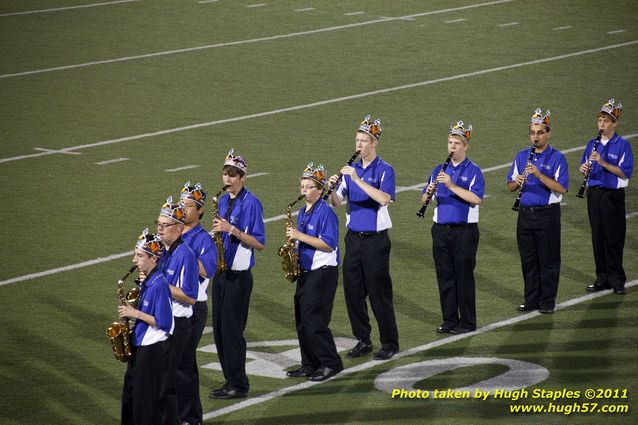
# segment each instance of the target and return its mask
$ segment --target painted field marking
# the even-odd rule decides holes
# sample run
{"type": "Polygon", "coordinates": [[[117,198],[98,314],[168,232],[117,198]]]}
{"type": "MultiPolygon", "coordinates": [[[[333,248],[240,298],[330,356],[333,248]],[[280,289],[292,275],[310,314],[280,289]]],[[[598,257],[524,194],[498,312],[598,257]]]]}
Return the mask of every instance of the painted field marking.
{"type": "MultiPolygon", "coordinates": [[[[31,280],[37,278],[55,274],[66,271],[89,266],[117,259],[127,255],[132,255],[133,251],[129,251],[124,253],[116,254],[105,257],[99,257],[95,259],[71,265],[31,274],[15,277],[0,282],[0,287],[6,285],[23,281],[31,280]]],[[[412,186],[396,186],[396,193],[413,190],[421,190],[427,182],[423,182],[412,186]]],[[[510,167],[512,163],[507,163],[483,169],[483,174],[505,168],[510,167]]],[[[273,222],[287,218],[285,214],[274,216],[264,220],[265,223],[273,222]]],[[[564,154],[586,149],[584,145],[579,147],[571,148],[561,151],[564,154]]],[[[623,137],[627,140],[638,136],[637,132],[623,137]]],[[[296,216],[300,212],[294,211],[291,216],[296,216]]],[[[262,175],[262,173],[256,173],[255,175],[262,175]]]]}
{"type": "MultiPolygon", "coordinates": [[[[402,351],[389,360],[372,360],[346,369],[337,375],[323,382],[339,379],[377,366],[385,362],[392,361],[417,354],[464,339],[472,337],[531,319],[542,315],[537,311],[527,313],[523,313],[517,316],[484,326],[473,332],[446,337],[438,340],[402,351]]],[[[204,420],[221,416],[272,400],[276,398],[322,384],[322,382],[305,381],[299,384],[284,388],[259,396],[250,398],[223,408],[212,411],[203,415],[204,420]]],[[[554,310],[558,311],[577,304],[612,294],[612,289],[585,295],[557,304],[554,310]]],[[[638,285],[638,280],[627,282],[626,287],[632,287],[638,285]]]]}
{"type": "Polygon", "coordinates": [[[269,174],[266,172],[261,172],[259,173],[248,174],[246,177],[246,178],[250,178],[255,177],[266,175],[269,174]]]}
{"type": "Polygon", "coordinates": [[[422,17],[451,12],[495,5],[511,2],[515,0],[498,0],[494,1],[452,8],[438,10],[397,17],[389,17],[373,20],[311,30],[258,38],[213,44],[180,49],[116,58],[62,66],[53,67],[0,75],[0,79],[44,73],[59,71],[112,63],[128,61],[191,52],[215,48],[219,48],[240,45],[290,38],[320,33],[329,32],[386,22],[402,20],[409,18],[422,17]]]}
{"type": "Polygon", "coordinates": [[[634,211],[636,212],[632,212],[627,214],[626,215],[627,220],[628,218],[632,218],[638,216],[638,211],[634,211]]]}
{"type": "Polygon", "coordinates": [[[176,168],[163,170],[166,172],[175,172],[180,171],[197,168],[200,166],[198,165],[188,165],[180,167],[176,168]]]}
{"type": "Polygon", "coordinates": [[[247,8],[254,8],[263,7],[267,5],[268,4],[262,3],[258,4],[256,4],[248,5],[244,6],[247,8]]]}
{"type": "Polygon", "coordinates": [[[199,0],[198,3],[202,4],[211,3],[215,3],[219,1],[220,0],[199,0]]]}
{"type": "Polygon", "coordinates": [[[511,22],[509,23],[499,24],[498,27],[503,27],[514,26],[519,24],[519,22],[511,22]]]}
{"type": "Polygon", "coordinates": [[[0,17],[23,15],[34,14],[39,13],[54,12],[75,9],[95,7],[112,5],[122,3],[127,3],[141,1],[139,0],[118,0],[114,1],[97,3],[83,5],[71,6],[55,8],[35,10],[0,14],[0,17]]]}
{"type": "Polygon", "coordinates": [[[308,8],[296,9],[295,8],[295,12],[305,12],[315,10],[315,8],[311,7],[306,7],[308,8]]]}
{"type": "MultiPolygon", "coordinates": [[[[289,112],[313,108],[358,99],[415,88],[472,77],[490,74],[496,72],[556,61],[638,44],[638,39],[632,41],[575,52],[529,61],[466,73],[408,84],[367,92],[299,105],[263,112],[194,124],[186,126],[118,138],[94,143],[75,146],[61,149],[60,152],[65,152],[125,142],[176,133],[184,131],[258,118],[289,112]]],[[[5,158],[0,158],[0,164],[12,161],[27,159],[52,154],[52,152],[43,152],[38,154],[31,154],[5,158]]]]}
{"type": "Polygon", "coordinates": [[[43,152],[49,154],[57,154],[55,153],[64,154],[80,154],[82,153],[76,152],[70,152],[63,149],[62,150],[58,150],[45,148],[34,148],[34,150],[43,152]]]}
{"type": "Polygon", "coordinates": [[[616,30],[607,32],[607,34],[616,34],[625,32],[625,30],[623,29],[618,29],[620,30],[616,30]]]}
{"type": "Polygon", "coordinates": [[[447,24],[457,23],[466,21],[466,19],[464,18],[458,18],[460,19],[456,19],[447,21],[444,22],[447,24]]]}
{"type": "Polygon", "coordinates": [[[103,165],[115,163],[129,160],[129,158],[118,158],[114,159],[108,160],[94,163],[97,165],[103,165]]]}
{"type": "Polygon", "coordinates": [[[558,31],[572,28],[572,26],[563,26],[559,27],[553,28],[554,31],[558,31]]]}
{"type": "Polygon", "coordinates": [[[361,15],[367,13],[364,11],[357,11],[355,12],[350,12],[342,14],[345,16],[350,16],[361,15]]]}

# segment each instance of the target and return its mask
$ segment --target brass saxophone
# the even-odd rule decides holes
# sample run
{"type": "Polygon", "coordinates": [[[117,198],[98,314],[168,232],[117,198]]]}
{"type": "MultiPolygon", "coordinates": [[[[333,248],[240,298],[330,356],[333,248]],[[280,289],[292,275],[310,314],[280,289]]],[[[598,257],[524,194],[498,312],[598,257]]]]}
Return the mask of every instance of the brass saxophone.
{"type": "MultiPolygon", "coordinates": [[[[110,338],[114,355],[116,359],[123,362],[127,362],[131,360],[133,356],[131,345],[132,324],[129,322],[130,318],[119,318],[118,321],[112,323],[107,329],[106,334],[110,338]]],[[[116,291],[118,306],[123,305],[136,305],[139,297],[139,288],[134,288],[129,290],[125,297],[124,292],[124,282],[138,267],[133,265],[124,276],[118,280],[116,287],[116,291]]]]}
{"type": "MultiPolygon", "coordinates": [[[[227,265],[225,261],[225,255],[222,237],[220,233],[218,232],[211,231],[211,235],[216,246],[217,252],[217,266],[216,273],[222,273],[227,269],[227,265]]],[[[211,214],[213,227],[215,219],[219,219],[218,199],[221,194],[226,191],[229,185],[224,185],[216,194],[212,199],[211,214]]]]}
{"type": "MultiPolygon", "coordinates": [[[[278,254],[282,259],[282,268],[286,279],[294,283],[298,279],[300,275],[299,258],[295,243],[289,237],[283,246],[279,247],[278,254]]],[[[293,227],[292,208],[298,201],[306,196],[302,194],[293,202],[286,207],[286,211],[285,230],[289,227],[293,227]]]]}

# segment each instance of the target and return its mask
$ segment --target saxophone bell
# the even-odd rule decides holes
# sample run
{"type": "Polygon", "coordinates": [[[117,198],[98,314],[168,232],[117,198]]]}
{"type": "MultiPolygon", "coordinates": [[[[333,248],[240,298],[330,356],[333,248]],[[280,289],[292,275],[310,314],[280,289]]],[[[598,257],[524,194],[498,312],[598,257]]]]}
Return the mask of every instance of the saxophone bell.
{"type": "MultiPolygon", "coordinates": [[[[216,246],[217,252],[217,266],[216,273],[221,273],[227,270],[227,264],[225,260],[225,254],[223,242],[221,234],[217,232],[211,230],[211,235],[216,246]]],[[[219,215],[219,206],[218,208],[219,197],[222,193],[226,191],[229,185],[224,185],[216,194],[212,199],[211,213],[212,221],[212,225],[214,228],[214,223],[216,219],[222,219],[219,215]]]]}
{"type": "MultiPolygon", "coordinates": [[[[114,355],[116,359],[123,362],[127,362],[131,360],[133,356],[131,339],[132,327],[128,318],[120,318],[114,322],[106,329],[106,334],[111,342],[114,355]]],[[[132,288],[125,296],[123,286],[125,280],[137,269],[136,265],[131,267],[125,275],[117,281],[116,290],[116,294],[118,306],[125,305],[130,305],[128,299],[130,293],[131,299],[134,297],[136,303],[139,296],[139,288],[132,288]]]]}
{"type": "MultiPolygon", "coordinates": [[[[296,243],[291,239],[287,237],[285,244],[278,249],[278,254],[282,259],[282,268],[285,278],[291,282],[295,282],[300,276],[299,258],[296,248],[296,243]]],[[[293,227],[292,212],[292,207],[299,201],[306,197],[302,193],[298,198],[286,207],[286,213],[285,228],[286,232],[289,227],[293,227]]]]}

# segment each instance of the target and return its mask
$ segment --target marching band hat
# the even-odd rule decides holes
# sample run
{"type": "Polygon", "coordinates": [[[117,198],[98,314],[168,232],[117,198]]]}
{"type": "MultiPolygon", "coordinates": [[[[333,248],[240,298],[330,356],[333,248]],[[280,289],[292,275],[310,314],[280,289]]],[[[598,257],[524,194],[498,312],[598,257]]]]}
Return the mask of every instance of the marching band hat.
{"type": "Polygon", "coordinates": [[[247,164],[245,160],[239,155],[235,156],[234,153],[234,148],[231,148],[227,155],[225,159],[224,166],[229,165],[237,168],[241,170],[245,174],[247,174],[247,164]]]}
{"type": "Polygon", "coordinates": [[[466,127],[465,126],[463,121],[459,121],[451,124],[449,134],[461,137],[465,142],[465,143],[469,143],[471,135],[473,129],[471,124],[466,127]]]}
{"type": "Polygon", "coordinates": [[[206,201],[207,193],[202,190],[200,182],[191,187],[191,181],[187,181],[181,191],[180,199],[190,199],[194,201],[198,206],[203,207],[206,201]]]}
{"type": "Polygon", "coordinates": [[[302,173],[301,179],[310,179],[314,181],[319,184],[322,188],[325,186],[326,176],[326,171],[324,165],[320,164],[317,168],[313,168],[313,162],[310,162],[302,173]]]}
{"type": "Polygon", "coordinates": [[[618,103],[616,106],[615,101],[613,98],[608,100],[608,102],[603,105],[599,113],[605,113],[609,115],[614,122],[618,121],[621,115],[622,111],[622,104],[618,103]]]}
{"type": "Polygon", "coordinates": [[[145,228],[142,233],[138,238],[135,247],[143,250],[149,254],[157,257],[161,257],[165,249],[165,245],[160,239],[158,235],[148,233],[148,228],[145,228]]]}
{"type": "Polygon", "coordinates": [[[160,211],[160,215],[170,218],[179,223],[185,223],[186,211],[184,206],[180,204],[173,204],[172,196],[169,196],[166,201],[162,206],[160,211]]]}

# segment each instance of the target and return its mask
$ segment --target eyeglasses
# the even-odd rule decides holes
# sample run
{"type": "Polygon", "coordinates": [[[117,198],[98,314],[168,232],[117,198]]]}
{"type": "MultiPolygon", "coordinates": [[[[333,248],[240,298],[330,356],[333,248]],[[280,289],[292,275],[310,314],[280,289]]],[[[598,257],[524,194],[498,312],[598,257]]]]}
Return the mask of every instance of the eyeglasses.
{"type": "Polygon", "coordinates": [[[315,186],[308,186],[300,185],[300,190],[305,190],[303,189],[309,190],[314,189],[319,187],[315,186]]]}
{"type": "Polygon", "coordinates": [[[537,132],[530,130],[529,133],[530,136],[540,136],[544,135],[548,133],[547,131],[543,130],[537,132]]]}
{"type": "Polygon", "coordinates": [[[154,223],[157,227],[163,230],[163,229],[179,224],[177,223],[163,223],[156,220],[154,223]]]}

